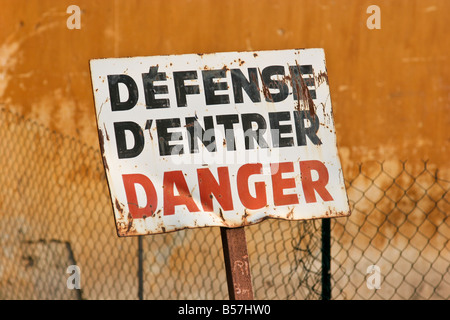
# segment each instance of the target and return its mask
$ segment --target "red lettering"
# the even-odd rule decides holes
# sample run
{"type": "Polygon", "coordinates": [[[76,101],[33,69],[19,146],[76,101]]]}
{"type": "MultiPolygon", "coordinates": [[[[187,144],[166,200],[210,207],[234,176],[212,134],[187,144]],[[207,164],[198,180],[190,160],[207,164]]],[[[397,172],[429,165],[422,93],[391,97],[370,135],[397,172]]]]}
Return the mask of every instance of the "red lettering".
{"type": "Polygon", "coordinates": [[[131,215],[134,219],[139,218],[143,218],[147,217],[152,216],[156,209],[157,205],[157,196],[156,191],[153,184],[150,179],[146,176],[141,174],[124,174],[122,176],[129,209],[131,215]],[[138,204],[137,195],[136,191],[135,184],[138,184],[142,186],[145,192],[147,200],[146,206],[141,208],[138,204]]]}
{"type": "Polygon", "coordinates": [[[292,162],[285,162],[283,163],[275,164],[271,164],[272,179],[274,202],[275,206],[287,205],[294,204],[298,204],[298,198],[297,194],[289,194],[285,195],[283,191],[286,189],[296,188],[295,178],[282,178],[282,173],[294,172],[294,167],[292,162]]]}
{"type": "Polygon", "coordinates": [[[267,205],[267,199],[266,195],[265,182],[256,182],[255,185],[256,197],[252,197],[249,190],[249,185],[248,181],[250,176],[256,174],[262,174],[262,164],[257,163],[255,164],[246,164],[241,167],[238,171],[237,176],[237,183],[238,193],[241,201],[244,206],[249,209],[254,210],[260,209],[267,205]]]}
{"type": "MultiPolygon", "coordinates": [[[[209,168],[197,168],[197,173],[201,206],[204,212],[214,212],[213,196],[224,211],[234,210],[234,206],[229,171],[229,167],[218,167],[217,172],[217,180],[209,168]]],[[[124,174],[122,177],[130,214],[134,219],[151,217],[157,209],[158,200],[155,186],[147,176],[140,174],[124,174]],[[146,198],[146,205],[139,208],[136,183],[143,188],[146,198]]],[[[237,172],[236,181],[238,194],[243,207],[253,210],[258,210],[267,206],[267,187],[265,181],[259,181],[249,184],[250,177],[254,175],[262,175],[263,164],[259,163],[243,164],[237,172]]],[[[197,212],[201,211],[194,200],[190,192],[183,172],[179,170],[164,173],[163,184],[164,215],[174,215],[176,206],[185,206],[189,212],[197,212]]],[[[306,203],[317,202],[317,194],[324,201],[334,201],[326,187],[329,181],[329,174],[327,168],[323,162],[317,160],[299,161],[302,187],[306,203]],[[313,180],[312,170],[316,172],[317,179],[313,180]]],[[[298,195],[293,193],[285,194],[285,189],[296,189],[296,179],[292,177],[283,178],[283,174],[294,173],[294,163],[290,162],[270,164],[274,207],[298,204],[299,200],[298,195]]]]}
{"type": "Polygon", "coordinates": [[[302,185],[305,197],[307,203],[316,202],[315,190],[324,201],[331,201],[334,199],[332,197],[325,187],[329,180],[329,176],[328,171],[325,165],[321,162],[317,160],[312,160],[308,161],[300,161],[300,166],[302,185]],[[319,174],[318,180],[314,181],[312,180],[311,171],[314,170],[319,174]]]}
{"type": "Polygon", "coordinates": [[[164,210],[164,215],[173,215],[175,212],[175,206],[185,205],[190,212],[196,212],[200,211],[195,203],[189,190],[186,182],[183,175],[182,171],[173,171],[169,172],[165,172],[163,182],[164,210]],[[174,185],[178,191],[179,195],[174,195],[174,185]]]}
{"type": "Polygon", "coordinates": [[[233,210],[233,203],[229,176],[228,167],[221,167],[216,170],[218,170],[219,184],[215,179],[209,168],[201,168],[197,170],[199,185],[200,197],[201,201],[204,211],[211,212],[213,211],[213,205],[212,194],[216,198],[222,208],[226,211],[233,210]]]}

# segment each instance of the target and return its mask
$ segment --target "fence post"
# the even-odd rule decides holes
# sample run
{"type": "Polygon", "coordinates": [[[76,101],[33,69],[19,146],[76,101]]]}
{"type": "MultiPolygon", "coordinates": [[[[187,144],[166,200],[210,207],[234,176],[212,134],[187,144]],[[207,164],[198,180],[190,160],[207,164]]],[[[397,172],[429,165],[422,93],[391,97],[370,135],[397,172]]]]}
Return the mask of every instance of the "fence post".
{"type": "Polygon", "coordinates": [[[253,300],[253,290],[252,286],[249,262],[249,258],[247,250],[247,246],[244,227],[232,228],[221,227],[221,234],[224,258],[229,296],[229,300],[253,300]]]}
{"type": "Polygon", "coordinates": [[[139,300],[143,300],[143,241],[142,236],[138,236],[138,298],[139,300]]]}
{"type": "Polygon", "coordinates": [[[330,235],[331,231],[330,222],[331,222],[329,218],[323,218],[322,221],[322,230],[321,234],[322,242],[322,250],[321,248],[322,256],[322,297],[321,295],[322,300],[331,300],[331,272],[330,268],[331,264],[331,242],[330,235]]]}

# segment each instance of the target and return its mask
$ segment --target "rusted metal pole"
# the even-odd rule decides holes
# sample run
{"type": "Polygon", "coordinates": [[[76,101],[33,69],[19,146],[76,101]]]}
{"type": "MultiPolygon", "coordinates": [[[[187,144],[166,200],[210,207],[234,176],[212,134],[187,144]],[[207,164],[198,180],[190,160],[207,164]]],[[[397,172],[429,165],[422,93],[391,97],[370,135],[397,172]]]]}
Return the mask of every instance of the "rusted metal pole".
{"type": "Polygon", "coordinates": [[[229,300],[253,300],[253,292],[247,246],[244,227],[234,228],[229,228],[221,227],[221,234],[227,280],[229,296],[229,300]]]}

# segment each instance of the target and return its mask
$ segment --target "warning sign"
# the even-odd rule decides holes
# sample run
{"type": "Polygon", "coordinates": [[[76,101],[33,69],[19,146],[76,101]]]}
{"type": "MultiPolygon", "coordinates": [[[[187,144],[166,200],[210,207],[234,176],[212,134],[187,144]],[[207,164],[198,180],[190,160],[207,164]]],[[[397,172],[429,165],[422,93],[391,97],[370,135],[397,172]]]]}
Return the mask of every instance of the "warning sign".
{"type": "Polygon", "coordinates": [[[324,53],[322,49],[289,50],[141,57],[91,60],[91,71],[100,143],[119,236],[153,234],[206,226],[237,227],[256,223],[268,218],[276,218],[294,220],[346,216],[350,213],[341,167],[337,152],[335,130],[324,53]]]}

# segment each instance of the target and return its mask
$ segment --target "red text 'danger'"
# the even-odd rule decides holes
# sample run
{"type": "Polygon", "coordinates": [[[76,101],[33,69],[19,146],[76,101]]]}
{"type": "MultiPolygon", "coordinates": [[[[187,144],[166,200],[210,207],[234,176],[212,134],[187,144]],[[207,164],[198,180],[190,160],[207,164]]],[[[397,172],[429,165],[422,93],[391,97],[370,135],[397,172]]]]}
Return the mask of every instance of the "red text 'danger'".
{"type": "Polygon", "coordinates": [[[235,210],[238,200],[246,208],[252,210],[261,209],[269,205],[278,206],[298,205],[301,194],[289,193],[288,191],[297,187],[296,179],[291,175],[296,170],[295,166],[299,166],[301,190],[306,204],[321,201],[334,201],[326,187],[329,180],[328,168],[321,161],[315,160],[307,161],[274,163],[270,165],[270,183],[256,179],[263,176],[263,165],[259,163],[244,164],[238,169],[236,174],[231,177],[227,166],[219,167],[214,175],[210,168],[200,168],[196,169],[199,199],[194,199],[193,195],[190,190],[194,190],[193,185],[188,185],[184,173],[180,170],[164,172],[161,186],[155,185],[153,181],[144,174],[126,174],[122,175],[129,211],[133,219],[150,217],[161,208],[163,215],[173,215],[177,206],[183,206],[190,212],[212,212],[216,210],[228,211],[235,210]],[[143,200],[138,201],[138,188],[144,191],[145,197],[145,204],[137,204],[143,200]],[[158,198],[157,188],[162,188],[162,199],[158,198]],[[232,185],[235,184],[237,192],[232,192],[232,185]],[[214,200],[220,208],[214,208],[214,200]],[[269,202],[269,191],[271,197],[269,202]]]}

